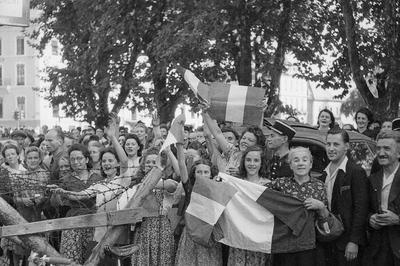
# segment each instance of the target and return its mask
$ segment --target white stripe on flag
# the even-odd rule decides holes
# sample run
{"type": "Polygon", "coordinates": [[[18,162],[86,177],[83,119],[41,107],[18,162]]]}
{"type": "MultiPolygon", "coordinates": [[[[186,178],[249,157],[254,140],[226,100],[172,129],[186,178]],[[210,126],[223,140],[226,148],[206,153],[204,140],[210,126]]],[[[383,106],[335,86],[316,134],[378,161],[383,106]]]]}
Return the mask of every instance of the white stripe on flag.
{"type": "Polygon", "coordinates": [[[220,242],[233,247],[260,252],[271,253],[272,240],[274,228],[274,215],[257,203],[248,197],[242,192],[237,192],[226,207],[224,212],[218,222],[223,231],[224,238],[218,241],[220,242]]]}
{"type": "Polygon", "coordinates": [[[207,223],[213,226],[216,224],[221,215],[225,208],[226,207],[213,200],[203,196],[193,191],[191,195],[190,203],[186,211],[186,212],[207,223]]]}
{"type": "Polygon", "coordinates": [[[227,232],[224,231],[224,238],[218,242],[220,242],[234,247],[267,253],[271,252],[272,239],[274,227],[274,215],[255,201],[262,195],[266,188],[263,186],[246,181],[220,172],[218,176],[222,178],[222,181],[227,183],[237,189],[238,191],[227,205],[223,214],[219,222],[221,228],[227,228],[227,232]],[[251,228],[247,228],[249,224],[251,224],[251,228]]]}
{"type": "Polygon", "coordinates": [[[248,87],[247,86],[243,86],[232,84],[231,83],[227,101],[226,112],[226,121],[243,121],[246,101],[246,97],[248,89],[248,87]]]}
{"type": "Polygon", "coordinates": [[[186,70],[184,73],[184,78],[187,83],[188,83],[192,90],[195,94],[197,97],[198,91],[198,87],[200,83],[200,81],[194,74],[194,73],[189,70],[186,70]]]}
{"type": "Polygon", "coordinates": [[[245,194],[250,198],[255,201],[257,201],[257,200],[265,190],[265,187],[260,185],[249,182],[229,175],[225,173],[219,172],[218,176],[222,178],[224,182],[227,182],[238,190],[245,194]]]}
{"type": "Polygon", "coordinates": [[[167,147],[172,144],[178,143],[177,142],[177,140],[170,130],[168,133],[167,137],[164,142],[159,152],[160,153],[167,147]]]}

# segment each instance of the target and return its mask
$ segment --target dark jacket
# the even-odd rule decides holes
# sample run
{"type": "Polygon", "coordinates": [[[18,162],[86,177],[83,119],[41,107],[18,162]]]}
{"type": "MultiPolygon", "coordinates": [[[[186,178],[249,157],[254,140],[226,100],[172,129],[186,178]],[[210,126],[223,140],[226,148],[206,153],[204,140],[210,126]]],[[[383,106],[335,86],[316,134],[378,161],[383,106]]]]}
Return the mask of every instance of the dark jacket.
{"type": "MultiPolygon", "coordinates": [[[[348,160],[346,167],[346,174],[341,170],[338,171],[333,188],[331,204],[331,212],[341,219],[343,223],[345,231],[335,242],[336,245],[339,250],[345,250],[347,243],[352,242],[362,246],[366,245],[366,238],[367,220],[369,204],[368,197],[368,180],[365,171],[359,166],[348,160]]],[[[325,182],[326,176],[325,171],[321,177],[321,180],[325,182]]]]}
{"type": "MultiPolygon", "coordinates": [[[[395,225],[391,226],[388,226],[381,229],[377,230],[370,228],[370,243],[368,249],[369,255],[373,256],[379,251],[382,240],[383,235],[385,230],[389,239],[390,245],[396,257],[400,258],[400,225],[395,225]]],[[[379,212],[381,203],[381,194],[383,179],[383,170],[381,170],[376,173],[370,176],[370,182],[369,197],[371,202],[370,207],[370,215],[374,214],[379,212]]],[[[400,167],[395,175],[391,188],[389,195],[388,205],[388,209],[400,216],[400,167]]]]}

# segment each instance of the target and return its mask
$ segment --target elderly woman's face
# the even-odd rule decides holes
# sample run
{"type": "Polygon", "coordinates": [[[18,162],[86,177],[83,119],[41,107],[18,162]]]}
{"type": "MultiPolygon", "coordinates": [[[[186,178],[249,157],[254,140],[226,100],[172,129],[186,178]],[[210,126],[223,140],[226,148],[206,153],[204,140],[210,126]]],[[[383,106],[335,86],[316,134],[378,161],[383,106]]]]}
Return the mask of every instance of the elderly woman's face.
{"type": "Polygon", "coordinates": [[[295,176],[300,176],[300,177],[308,175],[311,169],[312,165],[312,161],[308,152],[300,150],[293,153],[293,155],[291,158],[290,163],[290,167],[294,173],[295,176]]]}

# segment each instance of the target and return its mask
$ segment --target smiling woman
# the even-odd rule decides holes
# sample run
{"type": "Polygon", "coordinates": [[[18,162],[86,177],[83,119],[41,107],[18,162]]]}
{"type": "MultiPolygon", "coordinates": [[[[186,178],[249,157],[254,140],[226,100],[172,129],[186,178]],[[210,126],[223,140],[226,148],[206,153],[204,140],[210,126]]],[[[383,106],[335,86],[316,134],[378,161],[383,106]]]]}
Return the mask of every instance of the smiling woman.
{"type": "Polygon", "coordinates": [[[323,131],[327,131],[335,126],[335,119],[333,113],[328,109],[324,109],[322,110],[321,110],[318,116],[318,120],[317,125],[318,123],[318,129],[323,131]]]}
{"type": "MultiPolygon", "coordinates": [[[[256,145],[247,148],[244,152],[241,159],[239,170],[239,176],[244,179],[250,182],[259,184],[264,185],[270,181],[265,178],[266,172],[265,157],[264,152],[262,147],[256,145]]],[[[246,250],[230,247],[228,261],[228,265],[271,265],[271,256],[264,253],[246,250]]]]}
{"type": "MultiPolygon", "coordinates": [[[[304,202],[305,208],[310,211],[315,211],[318,216],[322,219],[325,219],[329,214],[327,207],[327,200],[324,185],[321,181],[311,177],[310,172],[312,164],[312,155],[308,148],[300,147],[290,148],[288,158],[290,166],[293,172],[293,176],[284,177],[278,178],[267,184],[266,185],[268,188],[279,191],[285,194],[290,195],[304,202]]],[[[274,260],[280,261],[280,265],[296,265],[303,266],[315,265],[314,250],[307,250],[295,253],[281,253],[275,255],[274,260]]]]}

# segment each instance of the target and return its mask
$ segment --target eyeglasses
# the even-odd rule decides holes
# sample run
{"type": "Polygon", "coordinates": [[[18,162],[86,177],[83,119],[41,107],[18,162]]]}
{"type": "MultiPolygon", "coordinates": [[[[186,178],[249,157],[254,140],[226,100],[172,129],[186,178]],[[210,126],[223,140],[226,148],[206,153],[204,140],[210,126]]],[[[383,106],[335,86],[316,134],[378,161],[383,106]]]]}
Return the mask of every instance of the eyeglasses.
{"type": "Polygon", "coordinates": [[[77,157],[75,158],[70,158],[70,162],[80,162],[84,160],[86,158],[84,157],[77,157]]]}

